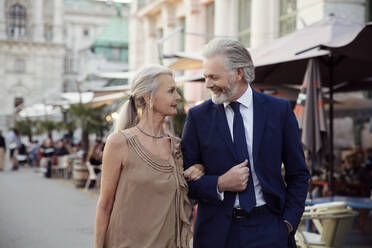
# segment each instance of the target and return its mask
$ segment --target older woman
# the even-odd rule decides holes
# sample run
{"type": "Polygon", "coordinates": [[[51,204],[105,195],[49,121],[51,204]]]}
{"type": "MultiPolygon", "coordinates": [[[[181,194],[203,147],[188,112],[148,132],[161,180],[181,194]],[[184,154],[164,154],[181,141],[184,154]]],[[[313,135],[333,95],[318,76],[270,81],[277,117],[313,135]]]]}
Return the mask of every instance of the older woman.
{"type": "MultiPolygon", "coordinates": [[[[183,176],[182,157],[180,146],[180,139],[165,133],[164,126],[164,117],[175,115],[177,103],[180,99],[171,71],[164,67],[156,65],[149,65],[140,70],[133,79],[130,100],[125,103],[120,112],[119,117],[115,125],[115,132],[108,137],[103,156],[101,193],[98,201],[95,230],[95,248],[117,248],[121,247],[140,248],[184,248],[188,247],[191,236],[189,217],[191,210],[191,205],[187,197],[188,189],[187,184],[183,176]]],[[[195,180],[203,175],[203,166],[196,165],[184,172],[190,180],[195,180]]]]}

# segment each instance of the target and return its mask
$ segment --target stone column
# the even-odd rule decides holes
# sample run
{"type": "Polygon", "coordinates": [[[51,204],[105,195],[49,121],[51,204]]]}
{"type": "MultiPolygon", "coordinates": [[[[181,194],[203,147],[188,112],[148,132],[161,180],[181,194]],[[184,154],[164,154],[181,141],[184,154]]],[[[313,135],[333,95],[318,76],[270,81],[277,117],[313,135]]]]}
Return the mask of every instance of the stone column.
{"type": "Polygon", "coordinates": [[[5,2],[4,0],[0,0],[0,40],[5,40],[6,38],[6,29],[5,22],[6,18],[5,13],[6,11],[5,6],[5,2]]]}
{"type": "Polygon", "coordinates": [[[33,14],[34,15],[33,22],[33,40],[36,42],[44,42],[44,32],[43,13],[43,5],[42,0],[34,0],[34,10],[35,10],[33,14]]]}
{"type": "Polygon", "coordinates": [[[238,13],[239,1],[237,0],[228,0],[230,1],[222,0],[215,0],[215,35],[218,36],[226,36],[230,38],[237,39],[238,37],[238,13]]]}
{"type": "MultiPolygon", "coordinates": [[[[195,0],[186,0],[185,3],[186,7],[185,26],[186,31],[185,40],[185,49],[186,53],[190,52],[191,54],[200,52],[206,40],[204,36],[194,35],[192,34],[205,34],[206,26],[206,19],[202,9],[201,1],[195,0]]],[[[184,96],[186,100],[187,104],[186,108],[193,106],[193,104],[201,99],[203,89],[205,85],[197,84],[186,84],[184,87],[184,96]]],[[[195,70],[188,70],[190,71],[185,71],[185,75],[192,75],[199,74],[199,72],[195,70]]]]}
{"type": "Polygon", "coordinates": [[[63,35],[63,21],[64,5],[63,0],[54,0],[54,6],[53,25],[53,42],[56,43],[62,43],[63,35]]]}
{"type": "Polygon", "coordinates": [[[273,8],[274,2],[271,0],[252,0],[251,15],[251,47],[255,47],[265,42],[273,39],[274,35],[274,26],[275,22],[274,17],[275,17],[274,12],[279,10],[273,8]]]}
{"type": "Polygon", "coordinates": [[[205,40],[205,36],[199,36],[196,34],[204,34],[205,32],[206,20],[202,14],[201,9],[201,5],[199,1],[193,0],[186,0],[186,9],[185,32],[189,34],[185,34],[185,52],[199,52],[202,48],[204,44],[205,40]]]}
{"type": "MultiPolygon", "coordinates": [[[[175,22],[176,24],[176,19],[175,14],[176,10],[174,5],[171,3],[166,3],[162,10],[161,14],[162,18],[163,33],[163,37],[166,37],[173,32],[176,27],[175,22]]],[[[177,40],[178,36],[177,34],[173,34],[173,35],[163,42],[162,46],[163,48],[163,54],[169,54],[176,51],[177,47],[177,40]]]]}
{"type": "Polygon", "coordinates": [[[128,50],[129,56],[128,55],[129,63],[129,71],[133,71],[137,69],[137,61],[139,60],[139,56],[140,50],[137,48],[140,46],[144,47],[143,46],[140,42],[136,42],[138,41],[138,37],[143,32],[140,32],[142,26],[140,25],[140,21],[136,15],[137,11],[137,4],[131,4],[130,6],[130,10],[129,31],[129,45],[130,49],[128,50]]]}
{"type": "Polygon", "coordinates": [[[156,41],[156,35],[155,31],[154,20],[149,17],[145,17],[143,21],[144,21],[144,33],[145,47],[144,52],[145,62],[146,64],[153,63],[159,63],[157,42],[156,41]]]}

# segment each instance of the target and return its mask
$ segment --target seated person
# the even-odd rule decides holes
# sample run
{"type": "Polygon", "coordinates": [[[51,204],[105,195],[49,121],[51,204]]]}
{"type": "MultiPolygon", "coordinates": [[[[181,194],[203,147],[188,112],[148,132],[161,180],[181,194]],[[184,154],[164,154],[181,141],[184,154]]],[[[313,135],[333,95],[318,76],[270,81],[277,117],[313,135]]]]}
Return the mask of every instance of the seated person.
{"type": "Polygon", "coordinates": [[[357,168],[356,167],[356,163],[355,156],[353,155],[348,155],[343,162],[343,166],[340,177],[340,181],[344,183],[355,183],[358,179],[358,178],[355,172],[356,172],[357,168]]]}
{"type": "Polygon", "coordinates": [[[70,153],[65,144],[64,140],[59,140],[57,143],[55,151],[55,155],[59,156],[63,156],[68,154],[70,153]]]}
{"type": "Polygon", "coordinates": [[[42,157],[41,162],[41,167],[46,168],[48,164],[48,162],[51,162],[55,152],[55,148],[53,142],[50,138],[48,138],[44,140],[43,143],[40,147],[40,152],[42,157]]]}
{"type": "Polygon", "coordinates": [[[103,148],[103,142],[100,140],[95,140],[94,144],[90,150],[87,157],[87,161],[92,165],[96,167],[94,169],[96,174],[100,173],[101,169],[97,167],[101,166],[102,162],[103,148]]]}
{"type": "Polygon", "coordinates": [[[23,165],[27,164],[28,160],[28,154],[26,148],[26,146],[22,143],[20,147],[16,152],[16,157],[18,165],[23,165]]]}
{"type": "Polygon", "coordinates": [[[29,159],[30,163],[31,166],[35,166],[38,167],[39,163],[39,155],[38,157],[39,149],[40,148],[37,140],[32,140],[28,148],[29,159]]]}
{"type": "MultiPolygon", "coordinates": [[[[361,168],[362,168],[361,164],[357,163],[357,158],[356,153],[355,153],[346,157],[344,161],[343,166],[339,180],[339,182],[347,184],[360,184],[360,178],[361,168]]],[[[351,187],[345,187],[339,188],[336,194],[340,195],[351,196],[360,196],[360,188],[349,186],[351,187]]]]}
{"type": "Polygon", "coordinates": [[[370,149],[367,149],[367,156],[363,164],[362,163],[362,167],[360,175],[360,181],[365,185],[365,189],[366,197],[371,197],[372,191],[372,148],[368,148],[370,149]]]}

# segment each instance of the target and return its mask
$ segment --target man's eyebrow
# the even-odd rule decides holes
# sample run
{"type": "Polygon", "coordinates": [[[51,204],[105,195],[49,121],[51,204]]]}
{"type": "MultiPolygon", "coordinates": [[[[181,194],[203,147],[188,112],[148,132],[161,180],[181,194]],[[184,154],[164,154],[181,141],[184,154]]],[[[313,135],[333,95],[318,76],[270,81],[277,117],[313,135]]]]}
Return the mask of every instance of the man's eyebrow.
{"type": "Polygon", "coordinates": [[[216,74],[204,74],[203,73],[204,77],[209,77],[216,76],[216,74]]]}

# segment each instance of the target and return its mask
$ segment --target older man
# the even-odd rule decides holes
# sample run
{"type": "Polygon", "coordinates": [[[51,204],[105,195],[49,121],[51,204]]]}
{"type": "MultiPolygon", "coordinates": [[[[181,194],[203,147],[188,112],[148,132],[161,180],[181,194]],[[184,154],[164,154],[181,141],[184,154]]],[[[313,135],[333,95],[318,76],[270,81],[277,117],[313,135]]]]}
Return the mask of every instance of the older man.
{"type": "Polygon", "coordinates": [[[198,180],[189,183],[190,197],[198,201],[198,211],[195,225],[194,240],[194,247],[203,248],[295,247],[294,234],[303,212],[308,184],[309,174],[305,164],[302,146],[300,140],[298,125],[289,102],[260,93],[252,89],[250,85],[254,78],[254,69],[250,54],[244,46],[236,41],[224,39],[215,39],[208,43],[203,50],[204,59],[203,66],[206,85],[213,98],[191,109],[187,116],[182,138],[182,146],[185,168],[199,163],[204,165],[206,174],[198,180]],[[282,163],[285,168],[285,176],[281,174],[282,163]]]}

